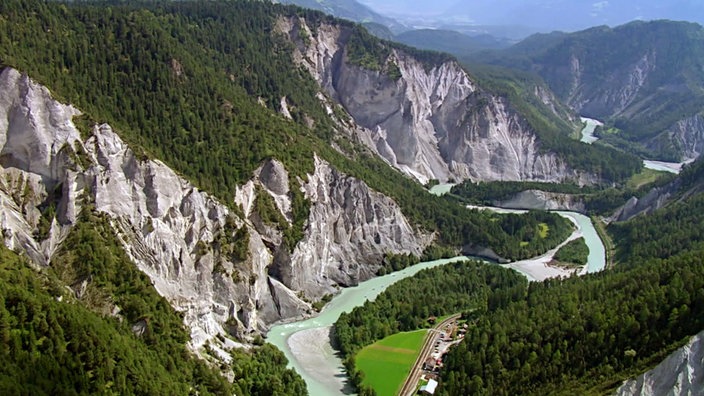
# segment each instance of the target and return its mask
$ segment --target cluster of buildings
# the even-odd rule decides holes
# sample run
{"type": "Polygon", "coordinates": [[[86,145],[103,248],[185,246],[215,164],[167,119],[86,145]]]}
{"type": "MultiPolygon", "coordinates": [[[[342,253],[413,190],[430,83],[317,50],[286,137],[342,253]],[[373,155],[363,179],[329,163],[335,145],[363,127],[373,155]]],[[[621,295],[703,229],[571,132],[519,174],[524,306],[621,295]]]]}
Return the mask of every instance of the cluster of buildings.
{"type": "MultiPolygon", "coordinates": [[[[433,351],[423,364],[423,374],[420,380],[428,382],[420,387],[418,393],[424,395],[434,395],[438,383],[439,372],[443,365],[443,360],[448,351],[451,346],[461,341],[464,337],[467,331],[468,325],[465,323],[461,325],[455,322],[444,327],[438,336],[435,342],[433,351]]],[[[429,322],[434,319],[430,317],[429,322]]]]}

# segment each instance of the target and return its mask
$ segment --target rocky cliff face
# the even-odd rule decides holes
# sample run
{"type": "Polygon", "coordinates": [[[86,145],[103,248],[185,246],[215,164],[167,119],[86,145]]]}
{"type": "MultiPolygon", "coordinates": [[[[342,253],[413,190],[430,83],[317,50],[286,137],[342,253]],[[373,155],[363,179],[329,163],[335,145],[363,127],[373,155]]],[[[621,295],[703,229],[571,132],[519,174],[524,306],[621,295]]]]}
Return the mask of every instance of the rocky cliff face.
{"type": "Polygon", "coordinates": [[[659,209],[672,204],[689,198],[704,192],[704,183],[702,177],[702,162],[700,160],[686,166],[677,178],[664,185],[651,188],[646,194],[640,197],[632,197],[609,217],[609,221],[626,221],[637,216],[651,213],[659,209]]]}
{"type": "Polygon", "coordinates": [[[699,114],[679,120],[662,134],[651,139],[645,143],[646,148],[656,151],[661,147],[673,146],[680,155],[680,160],[684,162],[698,158],[704,151],[704,116],[699,114]]]}
{"type": "Polygon", "coordinates": [[[676,190],[676,186],[670,185],[654,188],[641,198],[632,197],[622,206],[615,211],[609,218],[610,221],[626,221],[639,215],[651,213],[667,205],[671,201],[673,194],[676,190]]]}
{"type": "Polygon", "coordinates": [[[519,193],[509,199],[494,202],[493,205],[504,208],[535,210],[560,210],[573,211],[582,213],[586,213],[586,207],[581,197],[575,195],[559,193],[548,192],[537,190],[527,190],[519,193]]]}
{"type": "Polygon", "coordinates": [[[309,219],[310,231],[296,247],[290,260],[277,263],[284,283],[295,290],[305,290],[315,297],[332,291],[331,286],[340,286],[354,285],[375,275],[377,267],[361,264],[378,261],[387,252],[409,252],[420,253],[419,246],[429,244],[431,239],[426,236],[421,238],[408,237],[416,234],[413,229],[390,198],[373,191],[362,182],[339,172],[326,163],[316,158],[316,171],[305,186],[305,195],[313,204],[309,219]]]}
{"type": "Polygon", "coordinates": [[[581,175],[567,167],[556,155],[539,151],[540,144],[534,133],[504,99],[487,93],[478,87],[456,62],[450,62],[429,66],[398,50],[391,51],[380,70],[372,70],[350,63],[347,44],[350,34],[349,28],[323,24],[311,29],[303,19],[282,19],[278,23],[277,30],[287,35],[297,46],[295,58],[318,82],[329,98],[343,107],[352,117],[354,126],[348,128],[351,133],[395,167],[425,183],[430,179],[447,180],[522,180],[563,181],[568,179],[586,181],[589,175],[581,175]],[[388,70],[396,68],[399,75],[395,76],[388,70]]]}
{"type": "Polygon", "coordinates": [[[95,126],[89,139],[83,140],[71,120],[79,111],[53,100],[48,90],[8,67],[0,73],[0,195],[0,224],[5,244],[12,249],[25,252],[38,266],[51,265],[52,254],[70,230],[85,202],[93,202],[96,210],[106,213],[130,257],[151,279],[155,287],[176,309],[185,313],[185,322],[191,329],[193,347],[197,348],[220,333],[230,333],[243,339],[263,330],[273,322],[312,313],[308,300],[373,276],[385,252],[420,254],[431,238],[419,234],[407,221],[392,200],[371,190],[361,181],[345,176],[320,159],[316,160],[315,172],[300,182],[312,206],[302,241],[290,253],[282,244],[281,232],[261,220],[254,205],[257,194],[269,194],[286,220],[291,221],[288,174],[279,162],[271,160],[260,167],[251,181],[237,191],[235,202],[244,213],[238,213],[192,185],[159,161],[141,159],[116,135],[109,125],[95,126]],[[56,204],[56,216],[40,210],[50,201],[56,204]],[[234,253],[239,243],[245,252],[234,253]]]}
{"type": "Polygon", "coordinates": [[[636,378],[627,381],[616,391],[615,395],[622,396],[632,395],[641,396],[695,396],[704,395],[704,331],[689,339],[689,343],[673,353],[657,366],[651,370],[636,378]]]}
{"type": "Polygon", "coordinates": [[[647,51],[631,63],[615,69],[598,84],[593,81],[584,81],[582,63],[588,63],[573,54],[571,58],[573,84],[566,96],[567,103],[572,107],[579,110],[582,114],[593,114],[602,117],[607,116],[620,116],[634,103],[651,74],[655,70],[657,53],[653,51],[647,51]]]}

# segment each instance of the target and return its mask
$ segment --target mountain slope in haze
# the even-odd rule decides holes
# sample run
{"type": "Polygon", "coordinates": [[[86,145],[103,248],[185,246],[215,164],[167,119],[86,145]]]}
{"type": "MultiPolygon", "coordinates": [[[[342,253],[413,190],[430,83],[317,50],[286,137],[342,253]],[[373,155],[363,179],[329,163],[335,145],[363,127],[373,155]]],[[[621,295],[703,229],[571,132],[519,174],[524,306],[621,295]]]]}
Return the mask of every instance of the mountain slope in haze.
{"type": "Polygon", "coordinates": [[[417,29],[400,33],[394,36],[393,40],[416,48],[450,53],[459,58],[462,58],[478,51],[492,49],[499,49],[508,47],[511,43],[506,40],[501,40],[489,35],[482,35],[470,36],[453,30],[433,29],[417,29]]]}
{"type": "Polygon", "coordinates": [[[518,25],[532,28],[532,32],[543,32],[555,30],[575,31],[598,25],[607,25],[614,26],[637,20],[672,19],[704,23],[704,4],[695,0],[672,0],[667,2],[654,0],[613,0],[609,1],[569,0],[548,1],[544,0],[476,0],[472,1],[462,0],[444,0],[420,5],[417,1],[407,0],[390,1],[372,0],[362,0],[361,2],[373,9],[402,21],[424,21],[424,26],[436,26],[441,23],[470,25],[518,25]]]}
{"type": "Polygon", "coordinates": [[[542,31],[560,30],[573,31],[599,25],[618,25],[637,20],[670,19],[704,23],[704,6],[701,2],[690,0],[673,0],[665,2],[654,0],[613,0],[609,1],[571,0],[554,1],[536,0],[523,1],[519,0],[502,0],[498,2],[483,0],[468,2],[464,0],[458,0],[441,15],[448,17],[469,17],[476,24],[518,24],[538,28],[542,31]]]}
{"type": "Polygon", "coordinates": [[[497,38],[480,30],[471,34],[465,34],[450,28],[426,29],[418,29],[402,26],[394,20],[375,13],[364,5],[352,0],[318,1],[307,0],[284,0],[282,4],[295,4],[301,7],[322,11],[327,14],[361,23],[374,35],[382,39],[398,42],[418,48],[450,53],[460,57],[482,50],[504,48],[509,46],[513,41],[497,38]]]}
{"type": "Polygon", "coordinates": [[[497,54],[477,57],[477,61],[517,68],[539,74],[562,100],[582,115],[606,121],[607,127],[601,135],[605,142],[654,158],[673,161],[680,161],[698,157],[704,149],[704,75],[700,72],[704,67],[704,28],[697,24],[666,21],[636,22],[614,28],[598,27],[567,35],[558,33],[533,37],[497,54]]]}
{"type": "Polygon", "coordinates": [[[376,23],[388,28],[393,32],[400,32],[408,29],[392,18],[383,15],[374,11],[365,5],[355,0],[279,0],[278,2],[284,4],[294,4],[302,7],[321,11],[333,16],[361,23],[376,23]]]}

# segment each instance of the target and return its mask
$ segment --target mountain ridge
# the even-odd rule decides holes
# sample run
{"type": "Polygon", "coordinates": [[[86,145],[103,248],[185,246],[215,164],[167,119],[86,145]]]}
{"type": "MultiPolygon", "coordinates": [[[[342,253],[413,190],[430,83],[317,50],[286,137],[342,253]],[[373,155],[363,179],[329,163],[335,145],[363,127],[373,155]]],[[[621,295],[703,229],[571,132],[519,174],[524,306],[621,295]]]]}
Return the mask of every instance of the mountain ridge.
{"type": "Polygon", "coordinates": [[[704,54],[699,50],[704,39],[704,28],[694,23],[665,21],[637,22],[612,28],[601,26],[570,34],[537,35],[504,51],[476,58],[477,60],[533,72],[541,76],[560,98],[582,115],[606,121],[608,126],[600,134],[606,143],[638,153],[642,156],[678,162],[698,157],[702,150],[702,110],[704,106],[703,92],[704,82],[698,72],[704,64],[704,54]]]}

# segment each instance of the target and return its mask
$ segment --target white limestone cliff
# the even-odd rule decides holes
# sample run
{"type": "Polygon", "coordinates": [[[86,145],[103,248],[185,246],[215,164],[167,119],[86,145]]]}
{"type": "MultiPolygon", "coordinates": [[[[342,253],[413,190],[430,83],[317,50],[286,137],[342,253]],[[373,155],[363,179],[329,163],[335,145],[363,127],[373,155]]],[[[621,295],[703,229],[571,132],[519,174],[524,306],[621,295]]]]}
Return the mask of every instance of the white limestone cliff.
{"type": "Polygon", "coordinates": [[[282,245],[280,232],[256,220],[255,195],[262,192],[270,195],[287,220],[291,221],[288,174],[281,163],[273,160],[261,165],[250,182],[238,189],[233,204],[243,209],[244,218],[210,195],[199,190],[160,161],[140,159],[107,124],[96,126],[84,142],[71,119],[80,113],[71,106],[60,104],[52,98],[48,90],[10,67],[0,72],[0,221],[4,243],[11,249],[25,253],[38,266],[51,265],[52,254],[70,230],[85,202],[93,202],[96,210],[107,214],[126,251],[138,267],[150,277],[157,291],[185,316],[185,323],[191,330],[191,345],[195,350],[219,334],[227,333],[244,340],[263,331],[274,322],[311,314],[313,309],[303,297],[313,300],[340,287],[371,277],[378,268],[384,253],[419,253],[431,241],[412,227],[392,200],[373,191],[360,181],[342,174],[317,158],[315,172],[300,182],[312,206],[302,240],[290,255],[282,245]],[[236,259],[224,251],[223,243],[233,242],[243,231],[248,237],[246,259],[236,259]],[[38,232],[42,216],[39,206],[50,199],[57,200],[57,212],[45,234],[38,232]]]}
{"type": "Polygon", "coordinates": [[[565,210],[586,213],[586,208],[583,200],[579,195],[549,192],[538,190],[527,190],[518,193],[507,199],[499,201],[494,201],[492,205],[504,208],[516,209],[539,210],[565,210]]]}
{"type": "Polygon", "coordinates": [[[616,396],[699,396],[704,395],[704,331],[692,337],[688,343],[671,354],[666,359],[651,370],[637,377],[624,382],[615,393],[616,396]]]}
{"type": "Polygon", "coordinates": [[[582,174],[571,169],[556,154],[541,151],[539,141],[524,119],[511,109],[506,100],[483,91],[456,62],[451,61],[430,67],[401,51],[393,50],[385,62],[398,68],[401,77],[394,79],[384,70],[371,70],[349,63],[346,45],[350,32],[343,27],[323,23],[311,30],[303,18],[279,19],[276,31],[287,35],[296,45],[294,59],[310,73],[331,100],[340,104],[355,122],[346,130],[395,167],[424,183],[433,178],[443,182],[450,180],[531,180],[556,182],[570,180],[586,183],[594,181],[592,175],[582,174]]]}

